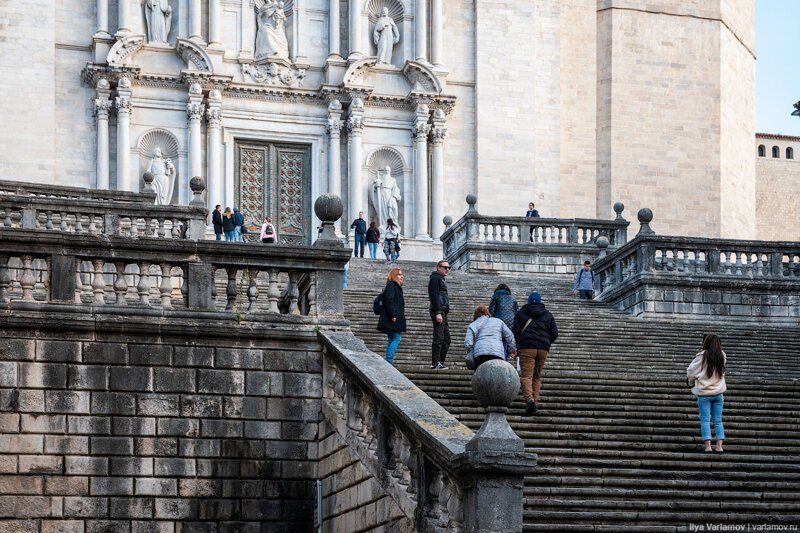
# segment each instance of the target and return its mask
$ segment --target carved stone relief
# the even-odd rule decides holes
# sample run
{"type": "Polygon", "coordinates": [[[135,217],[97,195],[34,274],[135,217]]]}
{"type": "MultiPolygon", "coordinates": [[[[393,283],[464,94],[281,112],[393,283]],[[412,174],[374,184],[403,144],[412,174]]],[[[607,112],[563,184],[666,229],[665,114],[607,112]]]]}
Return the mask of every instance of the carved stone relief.
{"type": "Polygon", "coordinates": [[[250,77],[254,81],[266,85],[274,85],[292,87],[301,87],[306,73],[306,68],[297,68],[287,65],[283,62],[268,62],[261,64],[242,64],[242,70],[243,74],[250,77]]]}
{"type": "Polygon", "coordinates": [[[402,157],[395,149],[388,147],[382,147],[373,152],[370,156],[367,163],[370,180],[370,200],[376,220],[382,228],[386,225],[386,218],[392,218],[395,223],[402,227],[403,225],[401,205],[403,200],[402,195],[402,185],[405,165],[402,157]]]}
{"type": "Polygon", "coordinates": [[[287,2],[275,0],[255,0],[254,6],[256,11],[256,17],[257,27],[255,47],[255,56],[257,60],[264,59],[289,59],[289,48],[286,30],[286,20],[291,12],[292,2],[287,2]]]}

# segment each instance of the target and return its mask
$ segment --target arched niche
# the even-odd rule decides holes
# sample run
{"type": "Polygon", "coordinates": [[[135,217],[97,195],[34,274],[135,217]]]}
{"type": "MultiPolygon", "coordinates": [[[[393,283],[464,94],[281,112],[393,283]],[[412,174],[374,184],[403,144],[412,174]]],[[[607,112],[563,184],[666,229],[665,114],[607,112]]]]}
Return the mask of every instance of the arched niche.
{"type": "Polygon", "coordinates": [[[404,159],[400,153],[395,149],[387,146],[383,146],[373,151],[367,158],[366,162],[368,182],[369,210],[369,219],[380,223],[377,218],[377,209],[375,203],[375,196],[373,185],[378,176],[378,172],[383,170],[387,166],[391,168],[391,175],[396,181],[403,197],[398,201],[398,220],[395,222],[402,227],[404,222],[403,207],[406,200],[404,192],[406,190],[405,175],[408,169],[404,159]]]}
{"type": "Polygon", "coordinates": [[[388,9],[388,14],[393,20],[397,26],[400,36],[398,43],[395,43],[392,52],[392,65],[402,65],[404,60],[403,53],[403,42],[405,37],[403,24],[404,10],[403,4],[398,0],[369,0],[365,7],[368,17],[369,22],[368,29],[368,37],[371,57],[377,55],[377,48],[373,37],[376,24],[384,8],[388,9]]]}
{"type": "Polygon", "coordinates": [[[175,135],[165,129],[155,128],[147,131],[141,135],[137,143],[139,158],[139,190],[144,189],[144,182],[141,176],[148,170],[156,148],[160,148],[162,153],[163,157],[171,159],[175,167],[176,171],[171,188],[172,190],[171,203],[177,203],[177,194],[179,175],[179,161],[180,145],[175,135]]]}

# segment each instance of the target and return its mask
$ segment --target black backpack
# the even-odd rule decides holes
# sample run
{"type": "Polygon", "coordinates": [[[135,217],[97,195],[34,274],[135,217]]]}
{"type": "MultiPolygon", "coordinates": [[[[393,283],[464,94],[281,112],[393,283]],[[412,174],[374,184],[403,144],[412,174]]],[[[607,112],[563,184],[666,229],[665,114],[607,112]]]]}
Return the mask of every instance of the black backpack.
{"type": "Polygon", "coordinates": [[[373,302],[373,313],[376,315],[381,315],[384,307],[383,292],[376,296],[373,302]]]}

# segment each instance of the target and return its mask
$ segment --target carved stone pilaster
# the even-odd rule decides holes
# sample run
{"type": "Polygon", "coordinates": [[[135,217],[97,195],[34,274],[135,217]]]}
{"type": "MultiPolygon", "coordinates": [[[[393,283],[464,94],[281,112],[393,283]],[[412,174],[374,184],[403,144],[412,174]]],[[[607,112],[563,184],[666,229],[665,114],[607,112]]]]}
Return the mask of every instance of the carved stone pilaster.
{"type": "Polygon", "coordinates": [[[196,120],[201,120],[205,109],[205,105],[201,103],[197,102],[188,102],[187,105],[187,116],[190,122],[196,120]]]}
{"type": "Polygon", "coordinates": [[[207,173],[208,191],[207,198],[210,210],[217,203],[222,203],[223,189],[221,122],[223,117],[221,92],[213,88],[209,93],[206,117],[208,122],[207,135],[207,173]]]}
{"type": "MultiPolygon", "coordinates": [[[[189,135],[189,177],[202,177],[202,167],[201,128],[202,118],[205,110],[205,106],[202,102],[203,98],[203,93],[201,85],[197,83],[192,83],[189,89],[189,96],[186,108],[187,112],[189,135]]],[[[184,185],[179,189],[180,201],[184,203],[188,202],[188,191],[184,185]]]]}
{"type": "Polygon", "coordinates": [[[342,107],[341,102],[337,99],[332,99],[328,105],[328,116],[326,126],[326,130],[329,135],[328,168],[328,191],[337,196],[341,197],[341,168],[340,145],[340,133],[343,126],[342,115],[342,107]]]}
{"type": "Polygon", "coordinates": [[[348,221],[357,218],[359,211],[365,211],[365,206],[361,174],[363,165],[362,156],[362,134],[364,126],[364,105],[361,99],[355,98],[351,102],[346,124],[349,132],[348,140],[349,160],[348,172],[349,176],[349,184],[348,221]]]}
{"type": "Polygon", "coordinates": [[[414,140],[414,210],[414,236],[418,239],[429,239],[428,216],[428,190],[429,186],[428,179],[428,158],[427,141],[431,126],[428,122],[429,118],[429,108],[425,103],[417,104],[415,112],[416,116],[412,129],[412,136],[414,140]]]}
{"type": "Polygon", "coordinates": [[[115,105],[117,112],[117,190],[128,191],[133,191],[130,175],[130,119],[132,111],[132,99],[131,80],[125,76],[118,79],[117,91],[117,95],[115,99],[115,105]]]}
{"type": "Polygon", "coordinates": [[[114,106],[114,102],[110,98],[111,91],[109,81],[101,77],[96,84],[96,96],[93,101],[94,107],[94,113],[96,117],[97,135],[96,172],[96,181],[95,185],[97,189],[109,189],[109,116],[114,106]]]}

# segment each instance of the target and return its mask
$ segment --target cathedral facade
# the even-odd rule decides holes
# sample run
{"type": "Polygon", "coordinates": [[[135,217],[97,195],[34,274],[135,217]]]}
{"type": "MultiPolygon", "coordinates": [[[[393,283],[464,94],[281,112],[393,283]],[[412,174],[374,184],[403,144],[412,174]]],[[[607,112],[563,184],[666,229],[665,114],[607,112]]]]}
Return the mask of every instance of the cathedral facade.
{"type": "Polygon", "coordinates": [[[240,207],[249,223],[258,225],[266,215],[278,223],[278,233],[287,244],[311,243],[315,235],[312,200],[324,191],[339,194],[345,203],[344,231],[359,211],[380,224],[391,215],[400,226],[411,257],[432,257],[447,214],[456,219],[465,212],[464,195],[475,192],[482,215],[522,215],[532,200],[543,217],[612,218],[612,203],[623,201],[628,219],[641,207],[653,208],[658,233],[757,238],[754,91],[754,1],[602,0],[68,0],[57,2],[33,0],[4,6],[5,24],[0,25],[4,128],[0,131],[0,176],[7,179],[136,191],[143,187],[142,173],[151,171],[161,203],[189,203],[191,176],[206,178],[208,206],[240,207]]]}

